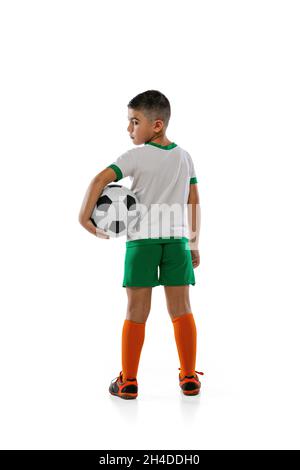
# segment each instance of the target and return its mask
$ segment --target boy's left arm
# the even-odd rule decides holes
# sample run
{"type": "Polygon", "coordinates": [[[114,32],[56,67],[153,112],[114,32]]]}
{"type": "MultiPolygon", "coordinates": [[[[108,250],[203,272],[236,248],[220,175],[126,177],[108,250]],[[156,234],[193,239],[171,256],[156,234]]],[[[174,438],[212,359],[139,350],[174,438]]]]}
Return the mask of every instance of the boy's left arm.
{"type": "Polygon", "coordinates": [[[104,188],[110,183],[116,180],[117,177],[115,171],[111,168],[106,168],[95,176],[90,183],[87,190],[84,198],[82,204],[79,214],[79,223],[87,230],[92,234],[101,238],[109,239],[109,236],[105,232],[95,226],[90,219],[95,206],[98,199],[104,188]]]}

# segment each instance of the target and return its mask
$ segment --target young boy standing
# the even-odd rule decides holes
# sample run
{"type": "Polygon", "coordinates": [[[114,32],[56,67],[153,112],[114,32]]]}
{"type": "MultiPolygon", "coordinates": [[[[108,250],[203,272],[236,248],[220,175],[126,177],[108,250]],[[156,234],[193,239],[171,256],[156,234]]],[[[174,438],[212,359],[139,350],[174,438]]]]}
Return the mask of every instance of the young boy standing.
{"type": "Polygon", "coordinates": [[[139,202],[146,210],[141,217],[138,230],[127,234],[123,284],[126,288],[128,300],[127,313],[122,332],[122,370],[116,378],[112,380],[109,389],[110,394],[126,399],[135,399],[138,394],[137,371],[145,335],[145,326],[151,307],[152,288],[159,285],[164,286],[168,311],[174,327],[174,334],[180,362],[179,385],[185,395],[195,395],[199,393],[201,384],[197,375],[203,373],[195,371],[197,332],[189,298],[189,284],[195,285],[194,269],[201,263],[198,247],[200,226],[200,208],[196,174],[193,162],[189,153],[167,138],[166,131],[171,113],[169,100],[160,92],[153,89],[139,94],[128,103],[128,131],[133,143],[139,147],[128,150],[101,172],[91,181],[80,210],[79,221],[89,232],[103,239],[109,238],[105,232],[95,227],[90,218],[96,203],[105,186],[128,176],[133,181],[131,189],[136,195],[139,202]],[[188,212],[188,228],[185,220],[186,208],[188,212]]]}

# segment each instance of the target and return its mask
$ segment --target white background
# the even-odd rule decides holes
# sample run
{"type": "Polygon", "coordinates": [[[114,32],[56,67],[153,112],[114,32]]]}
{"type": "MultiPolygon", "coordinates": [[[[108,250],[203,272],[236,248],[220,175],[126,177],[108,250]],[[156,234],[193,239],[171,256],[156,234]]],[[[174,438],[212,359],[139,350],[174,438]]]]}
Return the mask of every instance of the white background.
{"type": "MultiPolygon", "coordinates": [[[[110,1],[10,1],[0,2],[1,79],[1,172],[1,329],[0,333],[1,377],[1,449],[299,449],[299,313],[299,108],[299,43],[299,1],[110,1]],[[196,285],[189,290],[198,333],[197,369],[205,372],[201,397],[182,397],[178,384],[178,359],[172,324],[168,315],[162,286],[152,289],[152,310],[146,325],[146,335],[138,372],[139,398],[130,402],[108,395],[108,385],[121,369],[121,334],[127,306],[126,290],[122,287],[125,238],[102,240],[91,235],[77,223],[83,196],[91,179],[133,145],[127,134],[127,102],[137,94],[148,89],[158,89],[168,97],[173,111],[166,137],[189,151],[195,164],[202,210],[201,265],[195,270],[196,285]]],[[[121,182],[129,187],[129,178],[121,182]]]]}

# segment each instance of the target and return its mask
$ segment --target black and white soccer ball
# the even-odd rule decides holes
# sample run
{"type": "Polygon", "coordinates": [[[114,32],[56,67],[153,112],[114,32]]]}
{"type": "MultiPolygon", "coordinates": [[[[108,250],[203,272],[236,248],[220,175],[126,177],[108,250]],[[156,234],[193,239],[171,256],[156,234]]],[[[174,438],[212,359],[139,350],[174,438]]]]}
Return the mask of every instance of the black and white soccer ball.
{"type": "Polygon", "coordinates": [[[91,219],[95,226],[105,231],[110,237],[118,237],[126,235],[128,229],[135,230],[138,224],[140,214],[138,206],[138,201],[134,193],[129,189],[124,186],[113,184],[105,187],[96,203],[95,207],[91,216],[91,219]]]}

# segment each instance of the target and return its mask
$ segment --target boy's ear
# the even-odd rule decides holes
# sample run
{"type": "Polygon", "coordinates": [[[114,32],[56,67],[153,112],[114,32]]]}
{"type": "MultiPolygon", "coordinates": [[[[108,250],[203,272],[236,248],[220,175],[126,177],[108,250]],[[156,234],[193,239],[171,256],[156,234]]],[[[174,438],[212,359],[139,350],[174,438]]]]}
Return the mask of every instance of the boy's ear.
{"type": "Polygon", "coordinates": [[[155,121],[154,128],[156,131],[160,131],[163,127],[164,126],[164,122],[162,120],[158,119],[156,120],[155,121]]]}
{"type": "Polygon", "coordinates": [[[108,184],[117,180],[117,176],[115,172],[112,168],[105,168],[105,169],[95,176],[94,180],[98,182],[104,186],[108,185],[108,184]]]}

